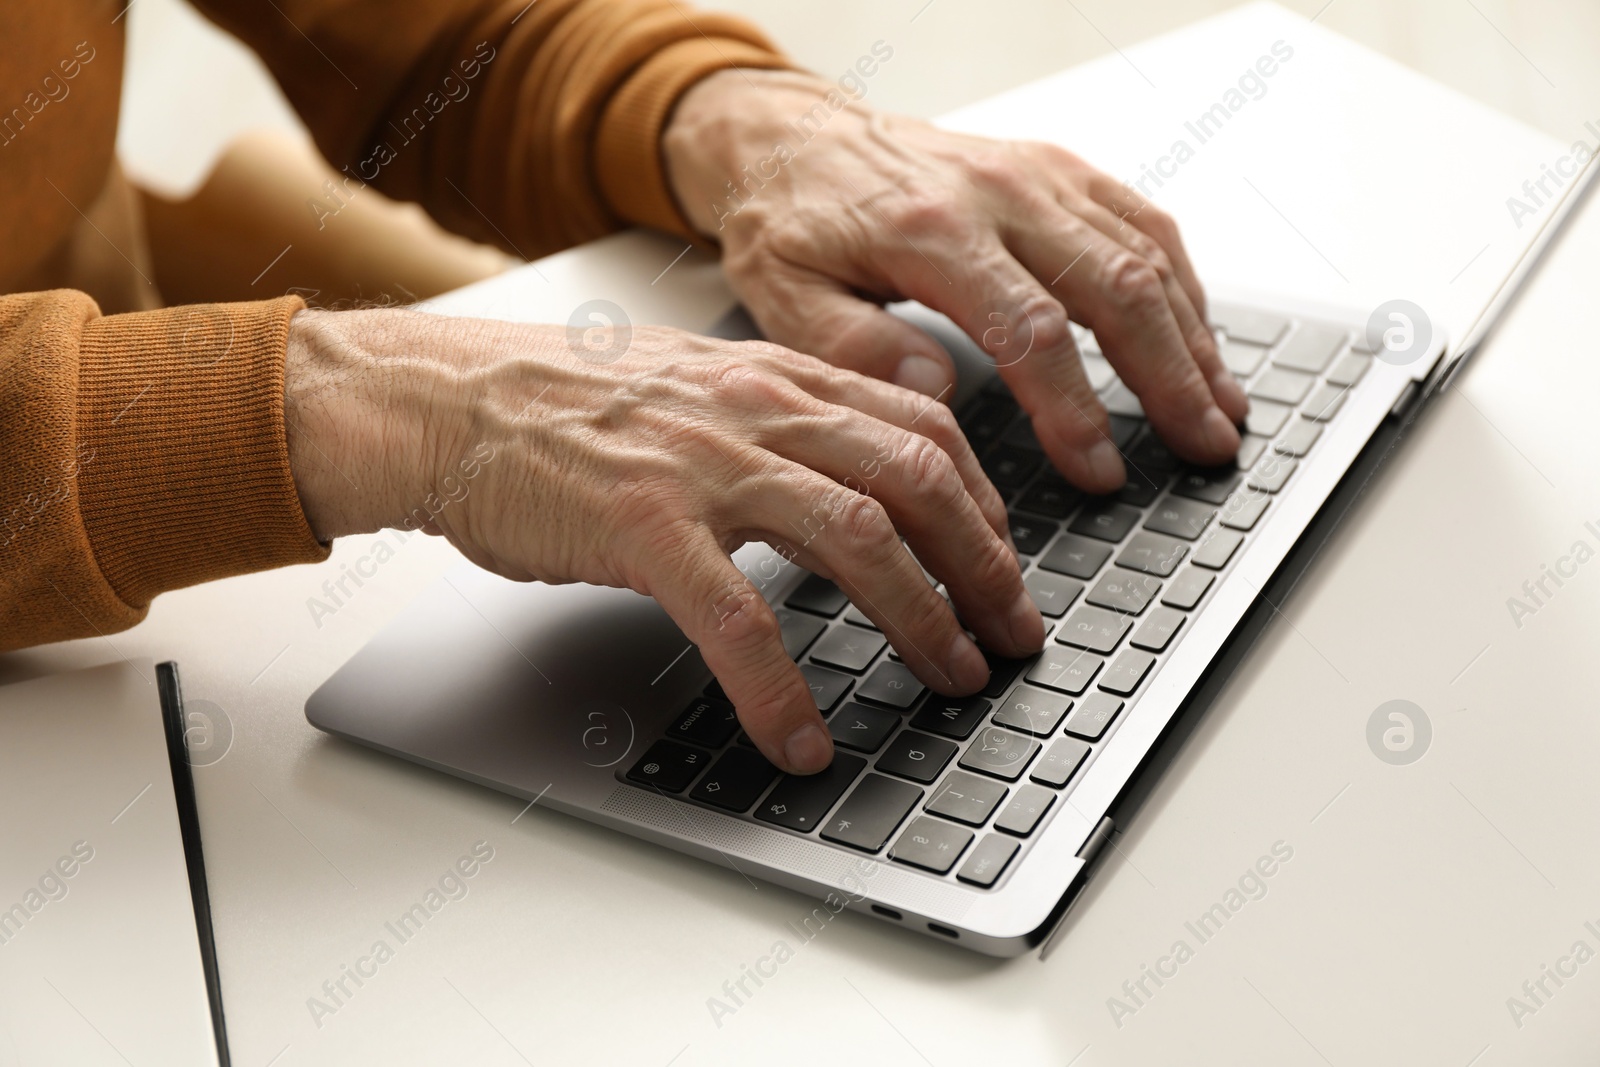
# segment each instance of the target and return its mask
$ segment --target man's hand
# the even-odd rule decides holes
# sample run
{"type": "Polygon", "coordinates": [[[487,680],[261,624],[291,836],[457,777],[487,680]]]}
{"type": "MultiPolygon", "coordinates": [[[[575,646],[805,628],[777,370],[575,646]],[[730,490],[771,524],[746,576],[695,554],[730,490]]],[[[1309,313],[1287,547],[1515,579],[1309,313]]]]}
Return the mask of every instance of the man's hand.
{"type": "Polygon", "coordinates": [[[857,103],[834,111],[825,98],[838,87],[795,73],[729,70],[700,81],[681,101],[663,141],[672,185],[693,226],[723,245],[725,272],[767,337],[782,344],[933,396],[944,396],[955,376],[948,356],[931,338],[881,309],[885,301],[913,298],[949,316],[994,357],[1055,466],[1084,490],[1110,492],[1124,481],[1123,463],[1110,438],[1107,413],[1089,385],[1067,325],[1069,317],[1090,327],[1122,380],[1137,394],[1152,424],[1179,456],[1200,463],[1222,462],[1236,453],[1247,398],[1224,366],[1206,319],[1204,295],[1172,220],[1138,195],[1061,148],[1041,143],[999,142],[941,131],[921,121],[873,113],[857,103]],[[1021,338],[1032,342],[1025,358],[1011,355],[1021,338]]]}
{"type": "Polygon", "coordinates": [[[396,310],[298,313],[292,321],[285,382],[289,456],[307,518],[320,539],[403,524],[416,513],[476,563],[513,579],[623,586],[655,597],[704,655],[759,749],[780,768],[801,773],[819,771],[831,760],[832,743],[802,675],[784,651],[774,613],[728,555],[747,541],[766,541],[795,563],[834,580],[887,637],[921,682],[946,695],[974,693],[989,677],[983,656],[917,563],[944,582],[961,619],[989,649],[1013,658],[1039,650],[1045,633],[1010,548],[1005,510],[945,405],[770,344],[715,341],[664,328],[636,328],[620,361],[596,362],[560,328],[453,319],[396,310]],[[469,483],[458,476],[464,461],[474,465],[469,483]]]}

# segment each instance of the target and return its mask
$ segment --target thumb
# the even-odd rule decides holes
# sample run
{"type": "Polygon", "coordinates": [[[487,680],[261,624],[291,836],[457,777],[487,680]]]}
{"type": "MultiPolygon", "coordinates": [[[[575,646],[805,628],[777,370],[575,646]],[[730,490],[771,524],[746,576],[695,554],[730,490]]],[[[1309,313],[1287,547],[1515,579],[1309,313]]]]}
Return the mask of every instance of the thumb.
{"type": "Polygon", "coordinates": [[[954,386],[956,375],[953,361],[943,347],[924,331],[851,292],[835,280],[810,271],[787,266],[767,272],[741,296],[768,340],[824,360],[835,366],[885,380],[932,397],[941,398],[954,386]]]}

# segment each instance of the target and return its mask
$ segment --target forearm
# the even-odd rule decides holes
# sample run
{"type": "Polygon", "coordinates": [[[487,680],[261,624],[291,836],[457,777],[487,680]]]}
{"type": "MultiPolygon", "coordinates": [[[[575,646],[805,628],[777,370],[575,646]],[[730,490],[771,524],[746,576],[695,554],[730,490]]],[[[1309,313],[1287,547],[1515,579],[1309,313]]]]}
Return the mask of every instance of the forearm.
{"type": "MultiPolygon", "coordinates": [[[[686,232],[661,173],[658,150],[661,130],[681,94],[708,72],[730,66],[773,67],[788,64],[753,26],[732,16],[690,10],[678,0],[432,0],[283,0],[271,6],[236,0],[196,0],[199,7],[261,55],[343,179],[344,196],[368,183],[395,197],[419,202],[447,228],[531,259],[633,223],[686,232]]],[[[335,213],[341,197],[332,195],[321,210],[335,213]]]]}

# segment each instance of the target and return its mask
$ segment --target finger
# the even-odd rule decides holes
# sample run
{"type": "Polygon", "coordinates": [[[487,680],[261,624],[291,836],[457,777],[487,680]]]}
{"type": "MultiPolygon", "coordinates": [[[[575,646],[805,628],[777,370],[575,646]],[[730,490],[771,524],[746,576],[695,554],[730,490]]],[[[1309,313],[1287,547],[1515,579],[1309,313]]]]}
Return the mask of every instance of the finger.
{"type": "Polygon", "coordinates": [[[1071,481],[1090,492],[1101,493],[1117,490],[1126,478],[1122,460],[1110,437],[1108,416],[1088,381],[1069,328],[1066,310],[1002,244],[993,231],[950,224],[947,231],[892,245],[884,251],[879,265],[887,284],[953,319],[992,359],[1024,410],[1030,415],[1037,438],[1054,465],[1071,481]]]}
{"type": "Polygon", "coordinates": [[[765,336],[776,343],[817,357],[832,365],[894,383],[930,397],[943,398],[953,392],[956,376],[953,362],[944,348],[923,331],[849,291],[842,283],[821,273],[773,257],[765,269],[747,274],[739,288],[765,336]]]}
{"type": "Polygon", "coordinates": [[[1126,247],[1102,235],[1087,223],[1051,202],[1035,204],[1025,217],[1007,221],[1006,241],[1026,266],[1045,277],[1056,271],[1053,290],[1059,292],[1074,316],[1093,329],[1104,353],[1126,385],[1137,394],[1151,423],[1179,456],[1198,463],[1219,463],[1236,454],[1240,439],[1232,420],[1221,410],[1182,335],[1161,280],[1153,266],[1126,247]]]}
{"type": "Polygon", "coordinates": [[[786,423],[762,441],[771,450],[840,482],[846,489],[878,498],[922,565],[945,585],[962,621],[976,633],[985,646],[1015,659],[1039,651],[1044,637],[1042,618],[1022,582],[1016,556],[986,521],[959,474],[953,459],[931,439],[884,423],[844,406],[831,406],[820,415],[786,423]]]}
{"type": "Polygon", "coordinates": [[[1117,217],[1154,239],[1162,248],[1170,260],[1179,281],[1202,320],[1208,321],[1205,293],[1182,240],[1175,219],[1135,190],[1103,173],[1096,172],[1089,185],[1089,196],[1117,217]]]}
{"type": "Polygon", "coordinates": [[[930,439],[940,446],[954,463],[966,489],[990,527],[1013,550],[1004,500],[987,476],[950,408],[934,399],[891,384],[839,369],[811,358],[788,354],[774,361],[774,368],[818,399],[828,403],[853,408],[879,420],[930,439]]]}
{"type": "Polygon", "coordinates": [[[1075,193],[1069,193],[1061,199],[1066,210],[1090,223],[1096,230],[1134,252],[1152,265],[1161,279],[1169,304],[1191,354],[1210,387],[1219,406],[1235,423],[1242,422],[1248,413],[1248,401],[1237,380],[1224,365],[1211,328],[1193,302],[1190,290],[1182,283],[1174,262],[1163,245],[1096,202],[1075,193]]]}
{"type": "Polygon", "coordinates": [[[748,528],[781,540],[803,565],[831,579],[886,636],[907,665],[924,684],[946,695],[972,694],[987,682],[989,670],[980,650],[966,634],[947,603],[928,582],[916,560],[903,545],[883,503],[795,464],[786,475],[763,481],[758,492],[748,497],[737,513],[748,528]]]}
{"type": "Polygon", "coordinates": [[[709,534],[703,530],[691,535],[681,544],[676,566],[667,568],[659,580],[652,578],[644,592],[654,596],[700,653],[721,684],[751,740],[772,763],[789,773],[808,774],[822,770],[832,761],[832,741],[804,677],[784,649],[779,624],[770,607],[709,534]]]}

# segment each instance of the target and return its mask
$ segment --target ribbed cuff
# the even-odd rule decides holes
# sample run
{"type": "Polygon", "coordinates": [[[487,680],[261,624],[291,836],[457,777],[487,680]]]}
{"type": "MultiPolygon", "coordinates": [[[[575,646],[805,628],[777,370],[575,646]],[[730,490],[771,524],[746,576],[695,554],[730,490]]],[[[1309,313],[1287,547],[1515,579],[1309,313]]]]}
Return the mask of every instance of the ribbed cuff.
{"type": "Polygon", "coordinates": [[[678,41],[651,56],[612,97],[600,124],[593,162],[603,196],[612,210],[628,221],[683,236],[687,240],[705,242],[692,227],[670,191],[661,138],[677,101],[699,80],[717,71],[737,67],[761,69],[795,69],[791,62],[778,53],[735,38],[703,37],[678,41]]]}
{"type": "Polygon", "coordinates": [[[161,592],[231,575],[323,559],[329,550],[315,539],[305,519],[289,467],[284,422],[284,366],[289,320],[305,304],[296,296],[256,303],[201,305],[95,319],[84,327],[79,349],[78,433],[84,459],[79,479],[80,508],[92,551],[102,573],[124,603],[142,605],[161,592]]]}

